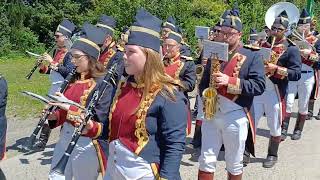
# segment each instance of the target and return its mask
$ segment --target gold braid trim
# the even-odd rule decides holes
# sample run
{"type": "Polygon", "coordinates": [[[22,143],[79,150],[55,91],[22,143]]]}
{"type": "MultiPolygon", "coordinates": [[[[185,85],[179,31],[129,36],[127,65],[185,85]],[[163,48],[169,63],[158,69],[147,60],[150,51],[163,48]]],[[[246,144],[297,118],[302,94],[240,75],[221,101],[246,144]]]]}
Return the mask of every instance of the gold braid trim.
{"type": "Polygon", "coordinates": [[[83,91],[85,92],[83,94],[80,98],[80,100],[81,106],[85,107],[87,102],[87,99],[90,93],[96,85],[96,82],[91,78],[89,82],[88,83],[89,89],[83,91]]]}
{"type": "Polygon", "coordinates": [[[145,122],[148,110],[153,102],[158,93],[162,88],[162,87],[156,84],[153,84],[151,88],[149,93],[148,93],[143,101],[140,106],[139,109],[136,114],[137,118],[135,125],[136,125],[135,135],[138,139],[138,147],[135,152],[138,155],[147,143],[148,143],[149,139],[148,133],[146,129],[146,124],[145,122]]]}
{"type": "Polygon", "coordinates": [[[181,71],[184,66],[184,61],[183,63],[180,59],[178,66],[178,68],[175,73],[175,79],[179,80],[179,76],[181,71]]]}
{"type": "MultiPolygon", "coordinates": [[[[84,91],[82,96],[80,98],[80,105],[83,107],[87,106],[86,105],[87,100],[88,96],[93,89],[96,85],[96,82],[91,78],[92,79],[84,80],[88,83],[89,89],[84,91]]],[[[80,119],[81,112],[82,110],[78,108],[78,111],[75,112],[75,111],[68,110],[67,113],[67,117],[65,118],[71,121],[75,121],[74,120],[80,119]]],[[[77,82],[79,82],[78,80],[77,82]]]]}
{"type": "Polygon", "coordinates": [[[105,60],[104,63],[104,67],[106,68],[110,60],[116,53],[116,51],[112,48],[110,48],[107,53],[108,55],[105,60]]]}
{"type": "MultiPolygon", "coordinates": [[[[149,139],[148,134],[146,128],[145,121],[147,113],[147,112],[155,98],[158,93],[162,88],[158,85],[153,85],[149,93],[141,104],[136,114],[137,117],[136,124],[135,136],[138,138],[138,146],[140,146],[136,149],[135,154],[139,154],[143,148],[147,143],[149,139]]],[[[108,138],[110,143],[111,133],[111,127],[112,115],[116,108],[116,105],[118,101],[118,97],[120,96],[121,92],[121,88],[126,82],[127,84],[127,79],[125,80],[121,80],[119,84],[118,85],[116,93],[111,106],[111,110],[109,114],[109,136],[108,138]]]]}
{"type": "Polygon", "coordinates": [[[109,113],[109,131],[108,140],[110,144],[111,132],[111,127],[112,115],[115,110],[117,102],[118,102],[118,98],[121,93],[121,87],[126,83],[127,79],[123,80],[120,80],[120,83],[119,81],[118,86],[114,97],[113,100],[111,107],[111,109],[109,113]]]}

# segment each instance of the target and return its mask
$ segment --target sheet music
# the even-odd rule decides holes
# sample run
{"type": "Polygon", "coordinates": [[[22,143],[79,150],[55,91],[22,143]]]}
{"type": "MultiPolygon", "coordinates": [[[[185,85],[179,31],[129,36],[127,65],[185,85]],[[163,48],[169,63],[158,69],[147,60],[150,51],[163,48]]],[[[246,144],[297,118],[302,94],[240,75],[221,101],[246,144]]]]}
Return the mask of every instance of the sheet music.
{"type": "Polygon", "coordinates": [[[209,59],[214,54],[216,54],[219,60],[224,61],[228,61],[228,44],[224,43],[217,42],[206,40],[204,40],[203,43],[203,58],[207,58],[209,59]]]}
{"type": "Polygon", "coordinates": [[[209,27],[201,26],[196,26],[195,29],[195,35],[197,39],[208,39],[209,35],[210,28],[209,27]]]}
{"type": "Polygon", "coordinates": [[[271,50],[270,48],[261,48],[258,53],[262,56],[263,61],[266,62],[270,60],[272,51],[271,50]]]}

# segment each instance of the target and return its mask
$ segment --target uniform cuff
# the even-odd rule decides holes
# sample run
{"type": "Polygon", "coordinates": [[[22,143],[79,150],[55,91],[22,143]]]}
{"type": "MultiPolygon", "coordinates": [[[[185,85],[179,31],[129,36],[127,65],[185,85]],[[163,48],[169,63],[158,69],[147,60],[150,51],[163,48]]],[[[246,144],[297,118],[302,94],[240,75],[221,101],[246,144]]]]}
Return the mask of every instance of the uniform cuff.
{"type": "Polygon", "coordinates": [[[102,124],[98,122],[94,121],[92,121],[93,123],[93,127],[89,130],[88,131],[85,135],[84,133],[83,136],[89,137],[93,139],[95,139],[99,137],[101,135],[102,131],[102,124]]]}
{"type": "Polygon", "coordinates": [[[69,108],[68,112],[67,110],[67,115],[66,119],[71,120],[69,121],[73,121],[75,119],[80,118],[81,110],[75,106],[71,105],[69,108]]]}
{"type": "Polygon", "coordinates": [[[274,75],[275,78],[283,79],[288,76],[287,68],[279,66],[278,66],[274,75]]]}
{"type": "Polygon", "coordinates": [[[318,54],[311,54],[310,53],[309,60],[313,62],[318,61],[319,57],[318,54]]]}
{"type": "Polygon", "coordinates": [[[236,77],[229,77],[229,79],[227,89],[227,93],[234,94],[241,94],[242,90],[241,88],[240,79],[236,77]]]}

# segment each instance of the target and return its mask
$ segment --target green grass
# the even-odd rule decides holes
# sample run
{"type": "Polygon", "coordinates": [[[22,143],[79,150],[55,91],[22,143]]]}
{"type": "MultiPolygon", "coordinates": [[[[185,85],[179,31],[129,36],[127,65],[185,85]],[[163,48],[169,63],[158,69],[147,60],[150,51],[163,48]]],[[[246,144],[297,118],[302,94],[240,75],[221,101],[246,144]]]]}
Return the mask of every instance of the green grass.
{"type": "Polygon", "coordinates": [[[8,117],[14,117],[19,119],[23,119],[37,117],[40,115],[41,109],[45,106],[38,101],[22,95],[20,92],[23,91],[30,91],[42,95],[46,95],[50,86],[48,75],[42,75],[36,70],[30,80],[27,80],[25,77],[30,71],[34,65],[35,61],[35,58],[26,57],[23,55],[12,54],[5,57],[0,57],[0,72],[6,79],[8,83],[8,103],[6,112],[8,117]]]}

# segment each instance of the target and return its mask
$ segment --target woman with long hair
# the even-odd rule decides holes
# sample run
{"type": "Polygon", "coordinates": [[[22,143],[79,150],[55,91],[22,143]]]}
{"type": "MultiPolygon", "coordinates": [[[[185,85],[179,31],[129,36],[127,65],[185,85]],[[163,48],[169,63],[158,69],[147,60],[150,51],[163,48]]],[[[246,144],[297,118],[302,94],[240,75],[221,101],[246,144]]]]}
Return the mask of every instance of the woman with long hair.
{"type": "MultiPolygon", "coordinates": [[[[144,10],[140,9],[135,17],[135,23],[131,26],[125,53],[124,58],[125,68],[128,78],[119,83],[113,102],[110,108],[108,123],[104,125],[101,136],[109,139],[109,152],[106,177],[105,175],[104,180],[141,179],[147,180],[152,179],[181,179],[179,172],[180,162],[185,148],[186,132],[187,108],[187,100],[183,94],[178,89],[182,86],[177,83],[170,76],[166,75],[160,53],[160,35],[161,21],[144,10]]],[[[92,133],[100,123],[91,120],[92,126],[87,126],[88,133],[92,133]]]]}
{"type": "MultiPolygon", "coordinates": [[[[65,97],[85,107],[87,106],[91,99],[94,91],[98,88],[105,74],[105,68],[98,60],[100,54],[99,41],[103,39],[103,31],[96,27],[90,24],[85,24],[83,27],[82,37],[73,44],[71,51],[72,57],[72,61],[76,67],[76,74],[74,80],[67,88],[64,94],[65,97]]],[[[102,152],[102,147],[106,146],[106,141],[97,141],[94,135],[83,132],[71,154],[65,169],[65,179],[69,180],[73,179],[78,180],[97,180],[100,170],[104,176],[106,158],[102,152]]],[[[80,125],[82,114],[82,110],[76,107],[59,103],[54,103],[50,104],[61,108],[56,111],[48,118],[50,127],[53,128],[63,125],[60,134],[59,140],[55,147],[51,165],[51,169],[57,166],[58,163],[69,144],[76,127],[80,125]]],[[[109,106],[111,102],[112,88],[109,88],[99,100],[96,105],[95,112],[94,121],[104,122],[103,120],[107,119],[109,106]]],[[[51,173],[48,179],[56,179],[55,174],[51,173]]]]}

